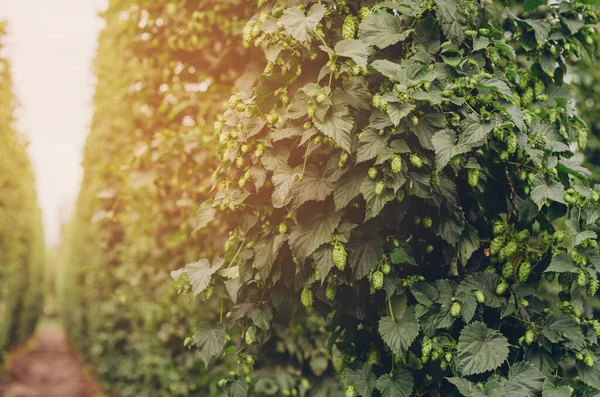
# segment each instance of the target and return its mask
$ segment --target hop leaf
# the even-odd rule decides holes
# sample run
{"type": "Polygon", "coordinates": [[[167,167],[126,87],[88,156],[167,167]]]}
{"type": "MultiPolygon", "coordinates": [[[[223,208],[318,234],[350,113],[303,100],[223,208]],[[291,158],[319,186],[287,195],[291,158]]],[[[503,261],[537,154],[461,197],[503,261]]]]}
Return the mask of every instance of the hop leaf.
{"type": "Polygon", "coordinates": [[[508,358],[509,351],[508,346],[508,340],[501,334],[497,331],[487,328],[486,325],[480,322],[476,322],[464,327],[459,338],[457,364],[460,371],[465,375],[470,375],[477,374],[496,369],[508,358]]]}

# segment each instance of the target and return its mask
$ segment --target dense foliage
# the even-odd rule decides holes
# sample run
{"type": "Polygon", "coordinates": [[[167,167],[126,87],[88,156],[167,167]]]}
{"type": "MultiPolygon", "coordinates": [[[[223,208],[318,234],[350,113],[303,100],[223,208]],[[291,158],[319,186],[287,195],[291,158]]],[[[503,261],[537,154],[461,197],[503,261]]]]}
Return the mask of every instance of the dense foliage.
{"type": "Polygon", "coordinates": [[[17,104],[13,89],[10,65],[3,53],[6,24],[0,21],[0,189],[1,193],[0,198],[0,364],[7,348],[26,340],[34,330],[42,310],[44,290],[45,268],[45,253],[40,210],[38,206],[34,184],[34,178],[28,156],[26,152],[27,144],[25,138],[15,130],[15,111],[17,104]]]}
{"type": "Polygon", "coordinates": [[[218,227],[190,237],[194,228],[194,203],[205,199],[216,163],[207,144],[215,117],[233,91],[252,87],[258,74],[238,39],[236,45],[233,38],[242,34],[247,8],[244,1],[194,1],[114,0],[104,14],[106,26],[101,34],[95,68],[97,84],[94,100],[95,110],[90,134],[85,147],[84,178],[73,221],[66,229],[65,244],[62,251],[66,269],[60,287],[64,321],[71,338],[96,370],[105,389],[112,396],[167,396],[206,395],[216,390],[214,375],[200,370],[200,354],[190,352],[181,343],[199,318],[213,318],[219,312],[206,304],[198,314],[197,302],[176,300],[168,273],[202,254],[211,254],[225,242],[218,227]]]}
{"type": "Polygon", "coordinates": [[[260,11],[250,19],[242,35],[248,45],[263,49],[266,66],[258,86],[231,96],[228,110],[214,124],[222,162],[213,176],[215,194],[201,205],[196,226],[210,228],[223,217],[239,220],[228,241],[224,258],[199,260],[172,274],[180,289],[221,300],[221,318],[201,322],[190,341],[207,365],[214,357],[235,356],[239,360],[229,377],[219,382],[229,396],[295,395],[396,396],[594,396],[600,391],[599,326],[587,302],[597,292],[599,257],[595,228],[600,215],[600,190],[589,188],[589,172],[573,160],[572,143],[584,148],[588,131],[573,109],[572,96],[563,80],[569,61],[593,52],[594,13],[582,2],[534,0],[512,5],[464,0],[411,1],[259,0],[260,11]],[[330,373],[335,368],[343,388],[312,390],[308,376],[330,373]],[[275,361],[296,371],[296,377],[279,382],[264,382],[263,374],[275,361]]]}

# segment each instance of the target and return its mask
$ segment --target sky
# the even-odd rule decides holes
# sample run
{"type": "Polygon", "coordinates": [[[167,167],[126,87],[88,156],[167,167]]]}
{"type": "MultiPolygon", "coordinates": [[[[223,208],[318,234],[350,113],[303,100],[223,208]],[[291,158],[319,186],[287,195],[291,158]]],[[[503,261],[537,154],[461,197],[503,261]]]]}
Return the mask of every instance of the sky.
{"type": "Polygon", "coordinates": [[[97,13],[106,8],[107,0],[0,0],[0,19],[7,19],[9,23],[8,54],[11,61],[16,94],[22,107],[18,110],[19,129],[30,141],[29,152],[36,175],[36,187],[42,212],[47,245],[57,246],[60,240],[61,223],[69,217],[80,186],[82,174],[82,153],[93,110],[91,105],[94,88],[94,77],[92,73],[92,62],[95,55],[98,34],[103,24],[97,13]]]}

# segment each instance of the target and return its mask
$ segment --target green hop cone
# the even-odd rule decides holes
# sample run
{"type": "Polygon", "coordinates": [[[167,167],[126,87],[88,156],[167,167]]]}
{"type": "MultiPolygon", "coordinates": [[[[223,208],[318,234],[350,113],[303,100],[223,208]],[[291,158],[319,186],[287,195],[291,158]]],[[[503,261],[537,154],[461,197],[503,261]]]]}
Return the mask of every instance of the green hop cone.
{"type": "Polygon", "coordinates": [[[362,7],[358,12],[359,17],[361,20],[364,19],[372,13],[371,9],[367,7],[362,7]]]}
{"type": "Polygon", "coordinates": [[[351,386],[348,386],[345,392],[344,396],[347,397],[355,397],[355,386],[353,385],[349,385],[351,386]]]}
{"type": "Polygon", "coordinates": [[[594,365],[594,361],[593,357],[589,354],[585,354],[583,360],[584,364],[589,367],[593,367],[594,365]]]}
{"type": "Polygon", "coordinates": [[[532,329],[528,329],[530,330],[527,330],[524,338],[524,342],[528,345],[530,345],[533,343],[535,336],[534,332],[532,329]]]}
{"type": "Polygon", "coordinates": [[[423,227],[427,228],[428,229],[432,227],[433,223],[432,218],[428,216],[426,216],[422,219],[422,223],[423,227]]]}
{"type": "Polygon", "coordinates": [[[544,95],[546,87],[542,80],[538,79],[537,78],[534,84],[534,89],[533,87],[535,97],[538,98],[543,95],[544,95]]]}
{"type": "Polygon", "coordinates": [[[577,133],[577,142],[580,149],[580,150],[584,150],[585,149],[587,144],[588,134],[586,130],[582,129],[579,129],[577,133]]]}
{"type": "Polygon", "coordinates": [[[594,279],[591,279],[587,289],[587,295],[591,297],[596,295],[596,294],[598,290],[599,284],[598,280],[594,279]]]}
{"type": "Polygon", "coordinates": [[[336,289],[335,285],[329,283],[326,289],[325,294],[327,300],[331,301],[335,300],[336,294],[336,289]]]}
{"type": "Polygon", "coordinates": [[[257,330],[255,326],[250,326],[246,331],[244,335],[246,345],[252,345],[256,340],[256,334],[257,330]]]}
{"type": "Polygon", "coordinates": [[[485,301],[485,297],[482,291],[478,290],[477,289],[474,293],[477,301],[478,303],[483,304],[485,301]]]}
{"type": "Polygon", "coordinates": [[[564,241],[565,236],[565,232],[561,230],[554,232],[553,237],[554,240],[558,243],[560,243],[564,241]]]}
{"type": "Polygon", "coordinates": [[[344,246],[341,243],[337,242],[334,246],[332,255],[335,266],[341,271],[345,269],[347,257],[347,253],[344,246]]]}
{"type": "Polygon", "coordinates": [[[422,356],[424,357],[428,357],[430,354],[432,350],[433,345],[432,344],[430,341],[427,341],[423,343],[421,347],[422,349],[422,356]]]}
{"type": "Polygon", "coordinates": [[[402,168],[402,160],[400,156],[398,155],[394,155],[391,160],[391,169],[393,173],[397,173],[401,172],[402,168]]]}
{"type": "Polygon", "coordinates": [[[502,236],[498,236],[493,239],[490,244],[490,253],[492,256],[496,256],[500,251],[502,247],[504,239],[504,237],[502,236]]]}
{"type": "Polygon", "coordinates": [[[302,291],[301,296],[301,302],[304,307],[308,309],[312,308],[313,304],[313,295],[312,291],[309,287],[305,287],[302,291]]]}
{"type": "Polygon", "coordinates": [[[386,275],[390,273],[391,271],[391,267],[388,263],[384,263],[381,268],[381,271],[386,275]]]}
{"type": "Polygon", "coordinates": [[[507,262],[503,265],[502,270],[502,277],[505,279],[509,279],[513,276],[514,272],[514,268],[512,263],[511,262],[507,262]]]}
{"type": "Polygon", "coordinates": [[[505,250],[506,257],[510,257],[516,253],[518,246],[516,242],[512,241],[506,245],[505,250]]]}
{"type": "Polygon", "coordinates": [[[378,270],[373,273],[372,278],[372,283],[373,287],[375,290],[379,290],[383,287],[384,281],[384,273],[378,270]]]}
{"type": "Polygon", "coordinates": [[[450,313],[452,317],[457,317],[460,315],[461,311],[461,306],[459,302],[453,302],[450,309],[450,313]]]}
{"type": "Polygon", "coordinates": [[[532,88],[528,87],[522,95],[521,97],[521,101],[523,106],[526,107],[532,103],[534,98],[534,92],[532,88]]]}
{"type": "Polygon", "coordinates": [[[430,182],[430,186],[432,189],[433,190],[437,189],[441,184],[441,182],[439,174],[437,170],[433,170],[435,171],[432,171],[430,182]]]}
{"type": "Polygon", "coordinates": [[[471,168],[473,169],[469,169],[468,174],[468,184],[472,187],[473,187],[477,186],[479,179],[480,171],[479,169],[475,169],[471,168]]]}
{"type": "Polygon", "coordinates": [[[445,360],[441,360],[440,363],[440,368],[443,372],[444,371],[447,369],[448,365],[448,364],[445,360]]]}
{"type": "Polygon", "coordinates": [[[504,295],[508,287],[506,283],[502,282],[497,285],[495,293],[500,296],[504,295]]]}
{"type": "Polygon", "coordinates": [[[503,222],[502,221],[498,221],[493,224],[493,234],[496,235],[502,234],[505,230],[505,226],[503,222]]]}
{"type": "Polygon", "coordinates": [[[287,232],[287,225],[285,223],[281,223],[279,226],[279,233],[282,234],[286,234],[287,232]]]}
{"type": "Polygon", "coordinates": [[[579,269],[577,279],[577,283],[580,288],[582,288],[586,286],[586,282],[587,282],[586,276],[583,270],[579,269]]]}
{"type": "Polygon", "coordinates": [[[353,15],[349,15],[345,17],[342,29],[342,36],[343,40],[348,40],[353,39],[355,38],[356,30],[356,23],[355,18],[353,15]]]}
{"type": "Polygon", "coordinates": [[[523,261],[519,267],[518,274],[519,281],[522,283],[525,283],[529,277],[529,276],[531,272],[531,263],[528,261],[523,261]]]}
{"type": "Polygon", "coordinates": [[[375,190],[375,194],[378,196],[382,194],[384,190],[385,186],[383,181],[380,181],[376,183],[375,190]]]}
{"type": "Polygon", "coordinates": [[[368,177],[372,180],[376,179],[377,177],[378,172],[376,168],[374,167],[370,167],[368,171],[368,177]]]}
{"type": "Polygon", "coordinates": [[[432,352],[430,357],[432,361],[437,361],[439,359],[439,355],[438,351],[434,351],[432,352]]]}
{"type": "Polygon", "coordinates": [[[452,353],[450,352],[446,352],[444,356],[445,362],[450,363],[452,361],[453,357],[452,353]]]}
{"type": "Polygon", "coordinates": [[[517,148],[517,140],[515,135],[513,134],[509,134],[506,141],[507,147],[507,152],[511,155],[515,153],[517,148]]]}
{"type": "Polygon", "coordinates": [[[410,158],[409,158],[412,165],[417,168],[421,168],[423,165],[423,163],[419,156],[416,154],[411,154],[410,158]]]}

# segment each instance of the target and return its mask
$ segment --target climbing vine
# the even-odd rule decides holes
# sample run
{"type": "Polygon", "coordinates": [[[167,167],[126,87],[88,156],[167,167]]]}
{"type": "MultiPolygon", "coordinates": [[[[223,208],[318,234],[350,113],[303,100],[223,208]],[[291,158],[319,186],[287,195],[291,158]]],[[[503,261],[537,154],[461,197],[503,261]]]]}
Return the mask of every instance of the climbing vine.
{"type": "Polygon", "coordinates": [[[45,282],[45,252],[40,210],[38,206],[34,184],[34,177],[26,150],[28,141],[16,130],[15,112],[17,107],[17,101],[13,91],[11,68],[7,57],[4,53],[4,41],[7,34],[7,23],[0,21],[0,189],[2,193],[0,197],[0,365],[7,349],[25,341],[34,330],[42,310],[45,282]]]}
{"type": "Polygon", "coordinates": [[[597,340],[600,326],[587,302],[598,291],[598,254],[596,222],[599,218],[600,191],[589,186],[589,172],[574,160],[570,145],[586,146],[587,129],[573,108],[572,96],[564,79],[570,61],[593,52],[594,10],[578,1],[525,1],[524,5],[466,0],[382,1],[259,1],[259,9],[243,30],[245,45],[263,49],[265,66],[259,85],[231,96],[228,110],[213,124],[222,163],[213,175],[214,195],[201,204],[196,220],[200,231],[223,217],[237,220],[221,258],[199,260],[172,274],[180,290],[219,301],[221,315],[213,321],[203,321],[186,344],[195,347],[207,365],[216,357],[235,355],[239,363],[219,383],[229,396],[265,395],[426,396],[592,396],[600,390],[597,340]],[[276,359],[296,370],[290,382],[264,382],[265,371],[276,359]],[[313,386],[334,371],[339,381],[315,391],[313,386]]]}

